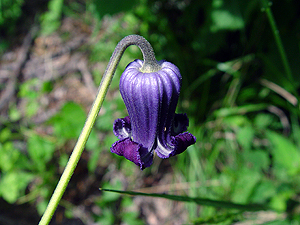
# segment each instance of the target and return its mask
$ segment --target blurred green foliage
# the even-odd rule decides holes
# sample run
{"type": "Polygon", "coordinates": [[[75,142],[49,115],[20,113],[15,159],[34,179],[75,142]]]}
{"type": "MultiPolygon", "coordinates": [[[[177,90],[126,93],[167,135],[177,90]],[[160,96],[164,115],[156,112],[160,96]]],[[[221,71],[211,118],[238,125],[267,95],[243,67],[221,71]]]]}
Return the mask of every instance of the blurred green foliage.
{"type": "Polygon", "coordinates": [[[113,15],[117,13],[124,12],[131,10],[135,7],[138,1],[135,0],[129,1],[111,0],[112,1],[98,0],[93,0],[91,4],[95,7],[95,14],[99,20],[100,19],[104,17],[102,16],[109,15],[113,15]]]}
{"type": "MultiPolygon", "coordinates": [[[[189,188],[182,193],[194,197],[202,197],[245,204],[252,203],[267,204],[287,217],[273,224],[296,224],[300,217],[299,211],[300,165],[300,135],[298,94],[295,90],[299,90],[300,32],[300,20],[297,16],[299,12],[300,2],[295,0],[274,1],[272,6],[267,1],[251,0],[244,1],[232,0],[195,1],[171,0],[111,1],[92,0],[88,1],[49,0],[47,11],[38,16],[43,36],[58,31],[63,17],[83,18],[86,23],[94,28],[92,38],[101,33],[100,41],[93,41],[86,48],[91,65],[98,62],[107,63],[118,41],[127,35],[134,33],[143,35],[154,47],[158,60],[165,59],[172,62],[178,66],[183,77],[183,82],[178,111],[187,113],[190,119],[189,131],[197,137],[197,143],[179,156],[168,160],[174,172],[174,179],[189,183],[189,188]],[[270,6],[278,27],[293,75],[293,81],[288,79],[265,10],[270,6]],[[110,18],[116,18],[110,20],[109,26],[102,33],[101,26],[103,21],[110,18]]],[[[52,83],[48,82],[41,84],[38,79],[32,79],[18,85],[18,97],[27,100],[24,116],[14,105],[10,105],[8,119],[1,119],[0,130],[0,196],[9,203],[19,203],[30,202],[37,205],[39,213],[43,212],[74,144],[84,124],[86,113],[81,105],[71,102],[65,103],[57,114],[43,125],[54,129],[51,135],[40,134],[36,129],[37,125],[29,122],[39,109],[38,97],[52,91],[52,83]]],[[[118,87],[120,75],[129,62],[142,57],[137,47],[130,47],[124,54],[111,85],[112,92],[105,102],[86,146],[88,175],[92,177],[100,169],[104,171],[100,182],[102,187],[115,189],[134,188],[138,176],[142,176],[134,165],[120,157],[108,153],[111,145],[116,139],[112,132],[113,120],[127,114],[120,95],[114,92],[118,87]],[[121,172],[131,184],[127,187],[117,178],[113,178],[111,170],[121,172]]],[[[105,193],[95,199],[95,205],[101,209],[99,213],[93,213],[94,221],[103,224],[113,224],[123,222],[129,224],[143,224],[139,213],[129,208],[134,204],[131,198],[109,193],[105,193]]],[[[206,206],[200,207],[193,204],[187,204],[188,220],[200,224],[210,223],[229,224],[247,219],[240,212],[206,206]]],[[[12,1],[0,0],[0,29],[16,29],[16,25],[22,13],[22,6],[27,5],[27,1],[12,1]]],[[[159,169],[160,162],[156,158],[154,165],[142,173],[146,176],[155,175],[159,169]]],[[[95,84],[99,84],[103,71],[93,70],[95,84]]],[[[72,206],[65,204],[69,216],[73,216],[72,206]]],[[[0,40],[1,45],[10,40],[0,40]]]]}
{"type": "Polygon", "coordinates": [[[8,0],[1,0],[0,3],[0,27],[6,27],[4,28],[9,29],[13,28],[10,26],[14,26],[20,16],[21,16],[22,12],[21,6],[22,7],[24,3],[24,0],[16,0],[12,1],[8,0]]]}
{"type": "Polygon", "coordinates": [[[44,14],[40,16],[41,24],[41,33],[45,35],[49,35],[50,34],[59,28],[62,14],[62,10],[64,1],[62,0],[50,0],[48,4],[48,11],[44,13],[44,14]]]}

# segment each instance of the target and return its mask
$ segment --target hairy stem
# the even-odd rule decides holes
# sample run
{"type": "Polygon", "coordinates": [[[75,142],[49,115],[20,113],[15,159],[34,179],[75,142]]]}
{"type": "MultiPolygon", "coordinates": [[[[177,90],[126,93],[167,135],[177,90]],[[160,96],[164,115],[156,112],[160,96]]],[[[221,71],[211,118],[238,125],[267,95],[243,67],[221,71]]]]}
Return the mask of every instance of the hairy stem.
{"type": "Polygon", "coordinates": [[[97,95],[91,108],[84,126],[75,146],[67,164],[63,172],[54,192],[42,217],[38,225],[48,225],[62,197],[74,171],[80,158],[93,126],[102,105],[110,84],[119,62],[123,54],[127,47],[131,45],[137,45],[141,50],[143,54],[144,59],[144,63],[141,70],[146,71],[144,72],[150,71],[152,72],[161,69],[155,58],[153,49],[148,41],[144,38],[140,36],[136,35],[129,35],[124,38],[119,42],[114,51],[111,57],[100,84],[97,95]]]}

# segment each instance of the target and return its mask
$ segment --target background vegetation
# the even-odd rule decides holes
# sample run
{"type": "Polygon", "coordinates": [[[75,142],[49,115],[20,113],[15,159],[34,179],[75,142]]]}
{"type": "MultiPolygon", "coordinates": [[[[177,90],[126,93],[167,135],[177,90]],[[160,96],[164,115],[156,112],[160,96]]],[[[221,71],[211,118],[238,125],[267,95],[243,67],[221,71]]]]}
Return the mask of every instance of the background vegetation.
{"type": "Polygon", "coordinates": [[[226,224],[251,222],[255,224],[299,224],[300,156],[299,96],[300,24],[300,2],[296,0],[273,1],[251,0],[246,1],[230,0],[194,1],[174,0],[108,1],[52,0],[48,1],[0,0],[0,51],[1,55],[0,80],[0,222],[37,223],[47,204],[83,125],[106,65],[117,43],[128,34],[141,34],[153,45],[158,60],[165,59],[179,66],[183,79],[183,85],[177,110],[188,114],[190,121],[189,131],[197,137],[197,143],[177,157],[161,160],[156,156],[152,168],[141,171],[131,162],[110,153],[109,148],[116,139],[112,132],[113,120],[127,114],[118,90],[119,77],[127,64],[136,58],[142,58],[138,48],[130,47],[122,58],[109,92],[83,155],[53,220],[53,224],[64,224],[67,220],[72,224],[159,224],[180,224],[184,223],[207,224],[226,224]],[[164,193],[226,201],[243,204],[256,203],[266,205],[273,210],[253,212],[244,212],[239,210],[137,196],[133,197],[107,192],[100,192],[99,187],[120,190],[134,190],[146,193],[164,193]]]}

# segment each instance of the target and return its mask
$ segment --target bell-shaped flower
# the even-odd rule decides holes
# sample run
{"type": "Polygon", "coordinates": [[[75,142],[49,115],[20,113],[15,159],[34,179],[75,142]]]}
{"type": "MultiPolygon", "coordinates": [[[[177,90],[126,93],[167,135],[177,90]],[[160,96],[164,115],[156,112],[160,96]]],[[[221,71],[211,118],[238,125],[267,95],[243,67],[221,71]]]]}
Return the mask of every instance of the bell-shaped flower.
{"type": "Polygon", "coordinates": [[[164,61],[158,61],[160,68],[157,72],[142,72],[141,69],[143,64],[143,60],[135,60],[127,66],[120,79],[120,91],[128,112],[129,116],[115,120],[113,128],[114,134],[120,139],[112,145],[111,151],[133,162],[142,169],[148,167],[152,164],[154,151],[161,158],[166,158],[176,155],[185,151],[187,147],[195,143],[196,139],[193,135],[185,131],[189,123],[186,114],[175,114],[175,110],[177,104],[181,86],[181,76],[179,70],[174,64],[164,61]]]}

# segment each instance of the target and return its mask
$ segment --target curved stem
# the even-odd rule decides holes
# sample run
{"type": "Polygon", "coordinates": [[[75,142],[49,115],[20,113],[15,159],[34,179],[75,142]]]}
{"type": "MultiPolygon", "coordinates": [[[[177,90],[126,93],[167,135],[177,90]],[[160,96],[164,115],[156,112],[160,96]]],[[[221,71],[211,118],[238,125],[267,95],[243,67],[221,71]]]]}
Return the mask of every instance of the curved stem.
{"type": "Polygon", "coordinates": [[[129,35],[124,38],[119,42],[114,51],[111,57],[107,67],[105,71],[100,85],[98,91],[97,95],[91,108],[81,133],[71,155],[67,164],[64,170],[53,194],[43,215],[38,225],[48,225],[59,203],[75,169],[83,151],[83,150],[98,114],[102,105],[112,79],[121,57],[128,46],[133,45],[137,45],[141,49],[144,58],[144,62],[142,70],[147,71],[159,70],[160,67],[155,58],[153,49],[148,41],[144,38],[140,36],[136,35],[129,35]]]}
{"type": "MultiPolygon", "coordinates": [[[[119,61],[122,54],[128,46],[133,45],[135,45],[139,47],[142,52],[144,61],[144,63],[141,69],[141,72],[154,72],[158,71],[162,68],[161,67],[157,62],[154,52],[153,48],[147,40],[141,36],[137,35],[129,35],[122,39],[116,47],[114,52],[111,58],[111,61],[114,57],[114,61],[119,61]],[[121,55],[117,54],[122,51],[121,55]]],[[[113,64],[113,62],[110,62],[108,65],[107,69],[109,69],[111,63],[113,64]]]]}

